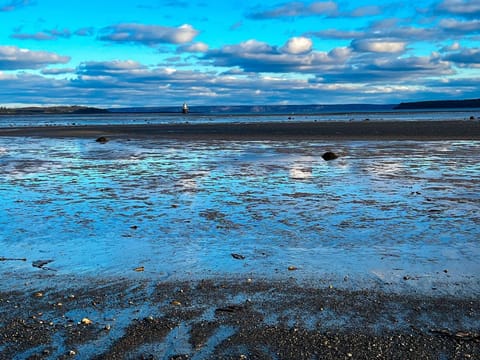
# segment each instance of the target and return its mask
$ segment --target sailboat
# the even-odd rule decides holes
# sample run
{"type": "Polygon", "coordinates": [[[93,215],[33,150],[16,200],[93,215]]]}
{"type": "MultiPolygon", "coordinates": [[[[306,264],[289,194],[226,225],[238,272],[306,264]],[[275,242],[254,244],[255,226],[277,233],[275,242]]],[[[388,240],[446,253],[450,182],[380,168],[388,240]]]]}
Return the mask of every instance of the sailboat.
{"type": "Polygon", "coordinates": [[[184,102],[183,104],[182,111],[183,114],[187,114],[189,111],[188,105],[184,102]]]}

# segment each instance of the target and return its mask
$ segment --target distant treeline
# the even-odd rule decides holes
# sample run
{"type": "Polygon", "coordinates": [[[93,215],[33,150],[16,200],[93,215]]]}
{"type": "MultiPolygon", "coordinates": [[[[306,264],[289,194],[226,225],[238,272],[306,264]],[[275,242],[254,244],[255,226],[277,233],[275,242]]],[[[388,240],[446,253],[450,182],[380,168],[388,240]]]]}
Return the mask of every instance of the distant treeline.
{"type": "Polygon", "coordinates": [[[57,114],[91,114],[108,113],[108,110],[98,108],[81,106],[51,106],[47,107],[34,107],[12,108],[0,107],[0,115],[35,115],[50,114],[48,115],[57,114]]]}
{"type": "Polygon", "coordinates": [[[410,102],[403,102],[395,107],[395,109],[439,109],[470,108],[480,108],[480,99],[470,99],[468,100],[446,100],[432,101],[410,102]]]}

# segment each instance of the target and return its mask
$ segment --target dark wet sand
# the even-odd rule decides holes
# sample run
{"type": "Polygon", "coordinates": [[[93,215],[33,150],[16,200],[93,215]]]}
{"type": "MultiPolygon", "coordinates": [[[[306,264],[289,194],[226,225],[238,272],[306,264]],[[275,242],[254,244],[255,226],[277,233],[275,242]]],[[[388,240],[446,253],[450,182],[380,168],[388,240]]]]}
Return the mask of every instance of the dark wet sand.
{"type": "Polygon", "coordinates": [[[301,286],[290,280],[261,281],[245,279],[225,279],[184,282],[154,282],[150,280],[97,280],[84,287],[73,279],[66,287],[39,288],[26,291],[16,290],[0,292],[0,359],[9,359],[18,354],[29,355],[21,358],[40,359],[94,358],[101,359],[363,359],[480,359],[480,334],[478,326],[480,310],[480,303],[476,297],[469,298],[387,293],[381,289],[355,290],[336,289],[330,286],[301,286]],[[85,318],[93,322],[87,325],[85,318]]]}
{"type": "Polygon", "coordinates": [[[351,122],[296,122],[234,123],[197,124],[193,123],[144,125],[105,125],[83,126],[59,126],[0,128],[0,136],[37,136],[60,137],[95,137],[99,136],[114,137],[147,137],[151,136],[161,138],[196,139],[288,139],[296,138],[307,139],[393,139],[419,139],[463,139],[468,140],[480,139],[480,121],[475,120],[463,121],[373,121],[351,122]]]}

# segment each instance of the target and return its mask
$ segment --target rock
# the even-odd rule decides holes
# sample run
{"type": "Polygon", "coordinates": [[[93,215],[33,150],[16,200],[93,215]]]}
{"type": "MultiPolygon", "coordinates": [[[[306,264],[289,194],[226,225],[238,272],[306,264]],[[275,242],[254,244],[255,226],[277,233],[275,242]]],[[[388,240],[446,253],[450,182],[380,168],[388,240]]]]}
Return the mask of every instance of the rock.
{"type": "Polygon", "coordinates": [[[289,266],[288,269],[290,271],[298,270],[299,269],[295,266],[289,266]]]}
{"type": "Polygon", "coordinates": [[[322,156],[322,158],[326,161],[330,161],[338,158],[339,156],[333,152],[329,151],[326,151],[322,156]]]}
{"type": "Polygon", "coordinates": [[[230,255],[235,259],[240,260],[244,260],[245,258],[245,256],[239,254],[233,253],[230,255]]]}
{"type": "Polygon", "coordinates": [[[215,309],[215,312],[218,313],[233,313],[240,312],[244,310],[244,307],[240,305],[227,305],[227,306],[215,309]]]}
{"type": "Polygon", "coordinates": [[[103,136],[102,136],[98,138],[97,137],[96,142],[101,143],[103,144],[108,142],[109,140],[109,139],[103,136]]]}
{"type": "Polygon", "coordinates": [[[93,322],[89,319],[85,317],[86,318],[84,318],[81,320],[81,324],[86,325],[91,325],[93,322]]]}
{"type": "Polygon", "coordinates": [[[180,301],[174,300],[171,302],[172,305],[177,306],[181,306],[182,304],[180,301]]]}
{"type": "Polygon", "coordinates": [[[37,261],[33,261],[32,264],[33,267],[42,268],[46,265],[54,261],[52,260],[35,260],[37,261]]]}
{"type": "Polygon", "coordinates": [[[143,272],[145,270],[144,267],[145,266],[140,266],[136,268],[135,267],[134,271],[139,272],[143,272]]]}

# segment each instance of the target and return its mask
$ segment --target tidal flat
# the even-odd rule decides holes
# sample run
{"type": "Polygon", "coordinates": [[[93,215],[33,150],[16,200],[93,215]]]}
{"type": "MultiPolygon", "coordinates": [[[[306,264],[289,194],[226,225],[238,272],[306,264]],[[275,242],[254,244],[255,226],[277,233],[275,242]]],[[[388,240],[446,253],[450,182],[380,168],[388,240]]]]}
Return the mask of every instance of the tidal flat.
{"type": "Polygon", "coordinates": [[[0,355],[10,358],[54,358],[74,356],[81,358],[233,358],[295,358],[303,350],[305,358],[364,358],[402,354],[401,358],[474,358],[479,355],[480,233],[480,165],[478,158],[479,140],[401,140],[283,139],[265,140],[175,139],[148,137],[118,137],[102,144],[89,137],[0,136],[0,261],[1,286],[0,293],[0,355]],[[326,162],[321,156],[327,151],[335,152],[339,158],[326,162]],[[93,324],[81,323],[87,317],[93,324]]]}

